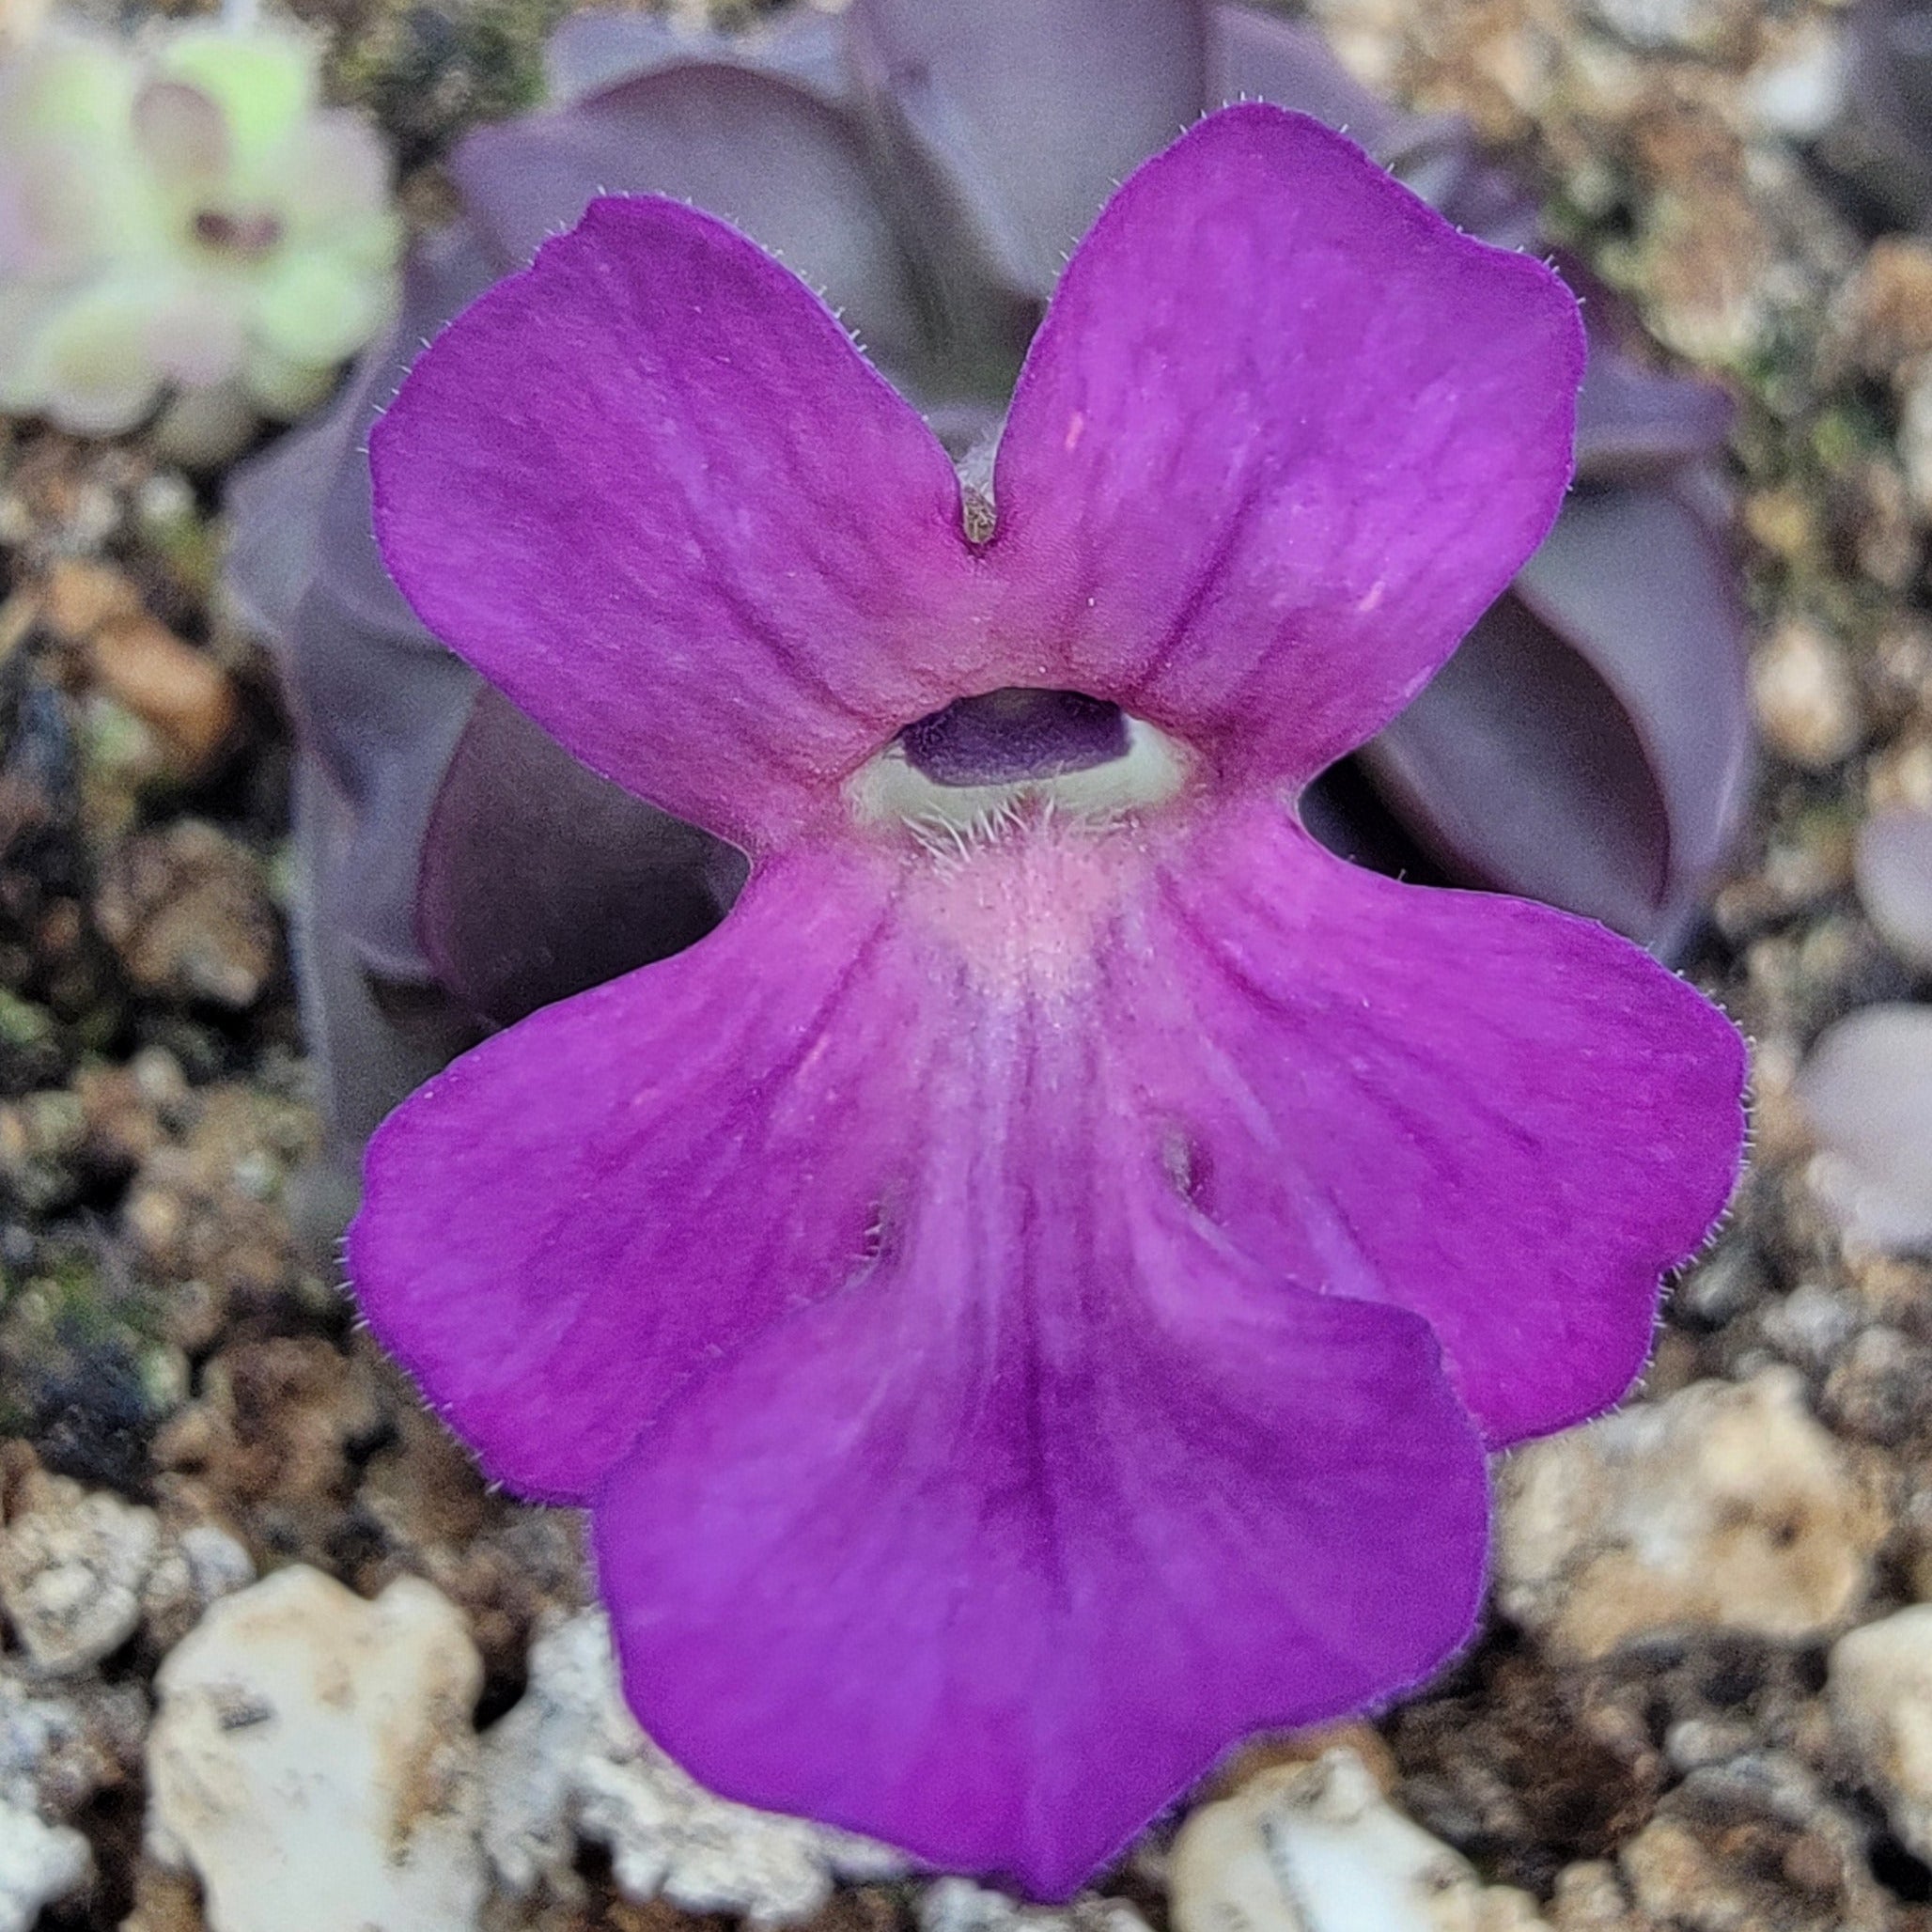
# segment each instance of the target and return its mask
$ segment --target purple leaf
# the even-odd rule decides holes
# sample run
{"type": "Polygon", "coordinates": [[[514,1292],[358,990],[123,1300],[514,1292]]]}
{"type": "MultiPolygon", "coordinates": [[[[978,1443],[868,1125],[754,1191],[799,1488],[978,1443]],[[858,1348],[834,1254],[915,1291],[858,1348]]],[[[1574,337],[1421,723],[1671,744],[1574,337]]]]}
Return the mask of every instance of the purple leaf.
{"type": "Polygon", "coordinates": [[[1385,731],[1367,755],[1371,771],[1432,851],[1459,874],[1566,903],[1642,940],[1661,942],[1702,894],[1733,833],[1748,789],[1752,738],[1740,675],[1744,647],[1732,564],[1697,516],[1658,489],[1592,489],[1574,494],[1554,532],[1422,697],[1385,731]]]}
{"type": "Polygon", "coordinates": [[[561,106],[621,84],[682,64],[730,64],[797,82],[829,105],[843,101],[850,88],[841,24],[834,16],[805,5],[755,23],[744,32],[728,35],[693,28],[683,22],[643,11],[590,8],[566,16],[553,34],[545,49],[546,70],[552,101],[561,106]]]}
{"type": "Polygon", "coordinates": [[[350,818],[332,863],[345,871],[335,902],[348,940],[366,967],[397,980],[421,980],[428,972],[414,938],[416,872],[424,827],[448,756],[462,727],[478,679],[419,626],[382,566],[370,531],[370,474],[361,455],[372,422],[423,341],[446,316],[490,283],[493,273],[467,230],[457,226],[411,258],[400,313],[390,334],[366,352],[326,420],[236,470],[228,489],[237,535],[227,564],[227,581],[255,624],[277,643],[282,676],[307,756],[320,760],[350,818]]]}
{"type": "Polygon", "coordinates": [[[743,883],[744,861],[733,849],[590,772],[494,691],[481,692],[448,766],[424,840],[417,911],[418,938],[438,978],[478,1014],[500,1025],[684,948],[711,929],[743,883]]]}
{"type": "Polygon", "coordinates": [[[729,62],[686,62],[621,82],[553,111],[479,130],[463,142],[450,164],[472,215],[500,251],[503,268],[522,266],[543,240],[572,225],[600,194],[655,193],[688,201],[720,214],[779,256],[797,275],[835,294],[848,327],[889,360],[917,366],[924,349],[915,276],[868,166],[864,132],[847,111],[789,80],[729,62]]]}
{"type": "Polygon", "coordinates": [[[970,5],[934,6],[927,0],[852,0],[851,55],[880,104],[881,122],[915,157],[910,164],[962,210],[996,278],[1044,302],[1067,257],[1114,187],[1145,157],[1168,146],[1198,116],[1206,99],[1205,18],[1198,0],[976,0],[970,5]]]}
{"type": "Polygon", "coordinates": [[[1876,814],[1860,828],[1855,851],[1855,869],[1859,896],[1873,922],[1894,950],[1906,960],[1923,971],[1932,971],[1932,812],[1908,807],[1894,807],[1876,814]]]}

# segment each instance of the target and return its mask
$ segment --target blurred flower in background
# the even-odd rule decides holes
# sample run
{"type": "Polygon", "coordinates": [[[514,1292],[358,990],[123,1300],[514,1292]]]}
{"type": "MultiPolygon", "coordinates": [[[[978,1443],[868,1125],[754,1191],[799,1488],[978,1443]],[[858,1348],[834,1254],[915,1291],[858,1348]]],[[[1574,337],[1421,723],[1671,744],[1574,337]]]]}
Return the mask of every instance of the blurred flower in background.
{"type": "Polygon", "coordinates": [[[24,44],[40,26],[48,10],[48,0],[0,0],[0,55],[24,44]]]}
{"type": "MultiPolygon", "coordinates": [[[[480,1031],[681,948],[715,923],[743,880],[735,851],[593,777],[425,633],[386,579],[370,536],[366,431],[425,339],[603,192],[663,192],[728,217],[828,294],[876,362],[927,414],[971,475],[985,466],[1019,364],[1067,253],[1116,181],[1208,108],[1236,97],[1263,98],[1340,125],[1465,229],[1503,244],[1542,249],[1534,203],[1452,120],[1401,115],[1358,86],[1306,26],[1243,7],[1187,0],[858,0],[841,16],[797,10],[744,38],[694,38],[650,15],[583,13],[565,23],[551,45],[551,105],[468,137],[451,158],[461,217],[414,254],[397,322],[326,418],[237,475],[231,584],[279,650],[305,746],[298,815],[308,883],[305,989],[345,1151],[436,1064],[480,1031]]],[[[1665,953],[1684,943],[1742,807],[1750,759],[1741,617],[1719,464],[1730,407],[1720,390],[1653,369],[1612,299],[1566,263],[1586,298],[1593,352],[1581,407],[1579,486],[1550,539],[1415,706],[1303,803],[1317,834],[1364,864],[1533,896],[1595,916],[1665,953]]]]}
{"type": "Polygon", "coordinates": [[[390,319],[402,238],[384,147],[362,116],[320,104],[318,43],[290,28],[198,23],[161,28],[132,44],[49,22],[0,64],[0,407],[91,436],[127,432],[163,410],[156,432],[164,451],[187,461],[216,461],[240,450],[261,417],[291,421],[323,400],[338,369],[390,319]]]}

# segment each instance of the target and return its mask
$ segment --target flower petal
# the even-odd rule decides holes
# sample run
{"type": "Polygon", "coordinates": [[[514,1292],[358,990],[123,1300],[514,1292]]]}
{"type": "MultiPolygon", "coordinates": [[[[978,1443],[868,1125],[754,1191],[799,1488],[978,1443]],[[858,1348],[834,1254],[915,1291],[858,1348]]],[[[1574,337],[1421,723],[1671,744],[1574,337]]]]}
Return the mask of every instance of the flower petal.
{"type": "Polygon", "coordinates": [[[1442,1341],[1452,1379],[1494,1444],[1550,1431],[1602,1410],[1625,1393],[1649,1350],[1661,1275],[1697,1251],[1729,1198],[1742,1157],[1743,1041],[1722,1012],[1632,945],[1589,922],[1518,900],[1404,886],[1333,860],[1270,803],[1259,801],[1195,842],[1192,862],[1165,872],[1170,927],[1149,944],[1185,962],[1184,1036],[1146,1055],[1145,1091],[1185,1137],[1199,1206],[1255,1261],[1306,1287],[1400,1304],[1426,1317],[1442,1341]]]}
{"type": "Polygon", "coordinates": [[[1246,1733],[1348,1713],[1419,1679],[1466,1639],[1481,1595],[1486,1538],[1485,1459],[1423,1323],[1395,1310],[1287,1291],[1216,1246],[1155,1173],[1118,1174],[1083,1136],[1108,1137],[1099,1102],[987,1056],[988,1084],[936,1135],[919,1222],[871,1280],[793,1318],[691,1390],[645,1438],[593,1504],[598,1562],[632,1705],[652,1737],[703,1782],[737,1800],[862,1830],[948,1870],[989,1874],[1046,1899],[1064,1899],[1246,1733]],[[1009,1133],[990,1147],[976,1114],[996,1106],[1009,1133]]]}
{"type": "Polygon", "coordinates": [[[335,364],[358,351],[381,329],[394,306],[393,280],[385,268],[370,268],[343,252],[313,246],[302,252],[287,252],[255,280],[250,306],[251,326],[258,340],[288,362],[321,366],[335,364]]]}
{"type": "Polygon", "coordinates": [[[349,1269],[371,1324],[440,1407],[453,1414],[492,1476],[542,1498],[580,1501],[685,1379],[788,1310],[838,1288],[859,1268],[934,1038],[917,1020],[923,981],[881,973],[880,941],[889,904],[860,859],[801,853],[771,862],[718,932],[676,958],[541,1011],[467,1054],[405,1103],[369,1144],[365,1211],[350,1232],[349,1269]]]}
{"type": "Polygon", "coordinates": [[[1225,771],[1302,781],[1368,737],[1413,695],[1549,529],[1569,475],[1573,406],[1584,351],[1574,301],[1548,269],[1463,238],[1340,137],[1302,117],[1254,104],[1224,110],[1136,175],[1109,207],[1069,267],[1023,370],[994,473],[999,522],[991,550],[1020,613],[1066,646],[1062,679],[1216,750],[1225,771]]]}
{"type": "Polygon", "coordinates": [[[80,435],[113,436],[131,430],[152,413],[165,383],[148,352],[148,340],[157,299],[166,296],[165,284],[125,276],[104,279],[62,295],[39,314],[12,379],[23,384],[28,408],[41,410],[60,428],[80,435]]]}
{"type": "Polygon", "coordinates": [[[1118,182],[1147,155],[1170,144],[1198,116],[1205,97],[1206,18],[1199,0],[963,0],[935,7],[928,0],[854,0],[849,18],[853,59],[880,97],[882,120],[915,151],[917,169],[943,179],[963,201],[976,238],[999,277],[1042,300],[1050,293],[1068,253],[1118,182]]]}
{"type": "Polygon", "coordinates": [[[274,157],[271,192],[289,221],[291,236],[304,242],[311,237],[325,238],[339,245],[351,237],[369,246],[372,265],[392,265],[401,251],[402,229],[391,208],[393,159],[377,127],[357,111],[323,108],[309,115],[291,131],[274,157]]]}
{"type": "Polygon", "coordinates": [[[131,114],[133,136],[158,182],[167,189],[187,189],[216,180],[231,164],[230,139],[220,103],[201,88],[182,80],[149,78],[137,92],[131,114]]]}
{"type": "Polygon", "coordinates": [[[1064,1894],[1244,1729],[1333,1715],[1413,1680],[1464,1635],[1481,1578],[1483,1430],[1498,1443],[1576,1418],[1621,1394],[1647,1347],[1659,1273],[1702,1239],[1735,1177],[1741,1139],[1742,1043],[1699,995],[1602,928],[1521,903],[1401,888],[1323,855],[1274,800],[1254,795],[1106,828],[1041,812],[940,849],[888,831],[771,856],[720,929],[687,953],[532,1016],[433,1080],[375,1136],[349,1262],[370,1321],[504,1480],[550,1498],[590,1498],[634,1702],[661,1741],[727,1795],[873,1831],[931,1859],[1064,1894]]]}
{"type": "Polygon", "coordinates": [[[925,426],[862,361],[831,314],[772,259],[714,219],[663,200],[598,201],[573,233],[546,244],[533,268],[489,291],[422,357],[372,439],[378,531],[390,569],[427,624],[593,770],[743,846],[764,846],[839,809],[837,784],[904,723],[943,706],[976,647],[964,617],[974,572],[953,466],[925,426]]]}
{"type": "Polygon", "coordinates": [[[236,33],[222,23],[203,20],[177,30],[157,49],[157,64],[164,78],[190,84],[210,98],[222,112],[236,168],[249,176],[313,107],[319,91],[320,51],[319,40],[303,32],[261,24],[246,33],[236,33]]]}
{"type": "Polygon", "coordinates": [[[212,282],[182,273],[158,284],[144,336],[144,357],[169,383],[201,389],[234,379],[244,362],[248,346],[242,307],[230,291],[212,282]]]}

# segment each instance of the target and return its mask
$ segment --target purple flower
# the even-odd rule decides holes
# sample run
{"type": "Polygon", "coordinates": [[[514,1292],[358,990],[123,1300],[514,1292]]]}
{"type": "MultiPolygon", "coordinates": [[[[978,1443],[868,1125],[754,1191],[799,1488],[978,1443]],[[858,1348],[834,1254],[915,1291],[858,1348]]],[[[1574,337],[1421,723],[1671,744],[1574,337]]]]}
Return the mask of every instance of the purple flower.
{"type": "Polygon", "coordinates": [[[1699,1246],[1736,1178],[1744,1059],[1737,1034],[1701,996],[1606,928],[1527,902],[1406,887],[1337,861],[1300,827],[1296,794],[1407,703],[1548,530],[1566,484],[1582,342],[1572,298],[1542,265],[1466,239],[1319,123],[1252,105],[1217,114],[1131,178],[1075,255],[1029,353],[984,498],[803,286],[729,227],[665,200],[607,200],[463,315],[420,360],[373,442],[378,527],[390,568],[427,626],[593,770],[752,853],[751,882],[719,929],[685,953],[533,1014],[431,1079],[373,1138],[350,1267],[371,1321],[499,1480],[532,1497],[588,1504],[631,1703],[663,1746],[726,1796],[870,1831],[931,1862],[1066,1895],[1241,1734],[1353,1710],[1422,1678],[1468,1637],[1484,1581],[1487,1449],[1571,1423],[1617,1400],[1645,1358],[1661,1273],[1699,1246]]]}

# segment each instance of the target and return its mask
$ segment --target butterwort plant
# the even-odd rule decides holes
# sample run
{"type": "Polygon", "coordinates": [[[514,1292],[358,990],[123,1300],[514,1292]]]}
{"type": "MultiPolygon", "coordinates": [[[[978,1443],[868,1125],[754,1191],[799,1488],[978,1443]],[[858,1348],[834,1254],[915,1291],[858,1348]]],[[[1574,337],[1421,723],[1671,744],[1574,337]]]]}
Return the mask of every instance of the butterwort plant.
{"type": "MultiPolygon", "coordinates": [[[[605,191],[664,194],[724,215],[824,293],[879,368],[961,458],[994,436],[1059,269],[1116,183],[1212,106],[1260,98],[1340,127],[1463,229],[1501,245],[1542,253],[1535,202],[1455,121],[1402,114],[1353,83],[1306,23],[1222,0],[855,0],[845,9],[783,8],[739,36],[693,35],[648,12],[573,13],[551,39],[547,106],[465,136],[448,158],[460,217],[412,251],[397,317],[322,417],[234,474],[228,584],[276,651],[297,724],[298,969],[338,1163],[350,1169],[372,1128],[414,1084],[483,1031],[682,948],[713,927],[743,880],[737,851],[591,773],[428,634],[382,569],[369,520],[368,430],[426,340],[605,191]]],[[[1325,843],[1388,871],[1516,892],[1598,918],[1669,958],[1691,937],[1747,793],[1750,733],[1737,572],[1722,540],[1727,398],[1710,383],[1659,372],[1620,305],[1563,264],[1589,324],[1590,360],[1577,406],[1576,482],[1550,536],[1412,705],[1301,798],[1302,819],[1325,843]]]]}
{"type": "Polygon", "coordinates": [[[1469,1637],[1485,1581],[1487,1452],[1603,1410],[1644,1361],[1662,1275],[1704,1240],[1738,1170],[1744,1050],[1700,994],[1601,925],[1518,899],[1407,886],[1334,858],[1300,823],[1301,788],[1408,702],[1548,531],[1567,483],[1583,344],[1574,300],[1545,266],[1467,238],[1319,122],[1249,104],[1217,113],[1130,177],[1072,257],[1028,352],[986,488],[974,488],[807,287],[731,227],[671,200],[610,198],[461,315],[419,361],[373,439],[376,522],[387,564],[427,627],[592,770],[749,853],[750,881],[720,927],[687,951],[531,1014],[437,1073],[374,1134],[348,1262],[367,1317],[494,1476],[526,1497],[588,1506],[629,1699],[653,1737],[721,1793],[875,1834],[930,1862],[1065,1897],[1245,1733],[1354,1712],[1423,1679],[1469,1637]]]}

